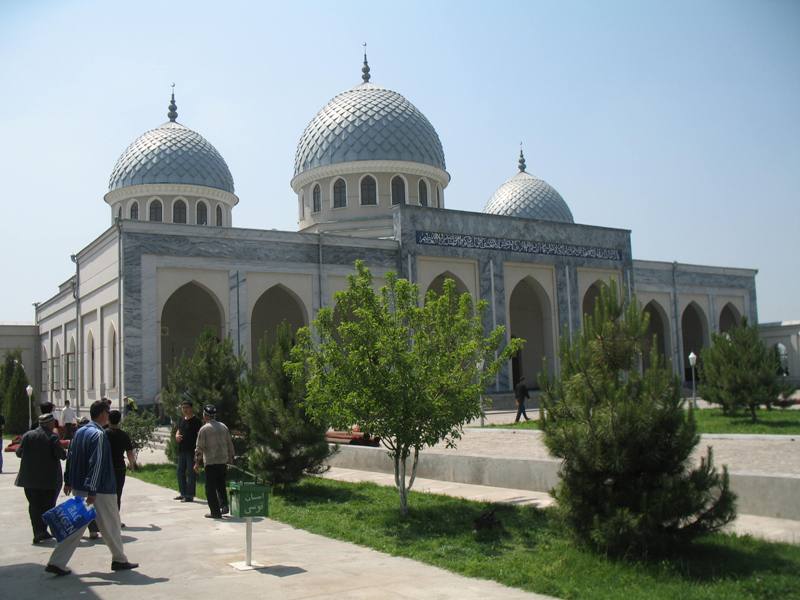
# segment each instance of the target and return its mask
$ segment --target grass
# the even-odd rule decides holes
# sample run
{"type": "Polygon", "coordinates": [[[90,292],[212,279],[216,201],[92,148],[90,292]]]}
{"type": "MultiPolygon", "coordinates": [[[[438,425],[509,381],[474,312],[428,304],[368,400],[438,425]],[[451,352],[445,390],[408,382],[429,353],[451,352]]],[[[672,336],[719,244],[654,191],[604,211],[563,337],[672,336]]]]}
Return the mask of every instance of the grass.
{"type": "MultiPolygon", "coordinates": [[[[294,488],[277,491],[270,499],[271,518],[321,535],[359,544],[379,551],[432,564],[463,575],[494,580],[505,585],[567,599],[589,598],[594,599],[657,600],[679,598],[683,600],[731,598],[739,599],[800,598],[800,546],[770,543],[747,537],[719,534],[708,535],[677,555],[655,561],[628,562],[610,559],[576,546],[556,523],[551,511],[497,504],[496,517],[503,523],[500,529],[476,534],[471,523],[489,505],[450,497],[411,492],[409,517],[401,518],[396,490],[367,483],[354,484],[310,477],[294,488]]],[[[165,487],[177,489],[173,465],[149,465],[133,475],[165,487]]]]}
{"type": "MultiPolygon", "coordinates": [[[[757,422],[752,424],[749,414],[742,413],[732,416],[724,415],[721,409],[700,409],[695,411],[696,420],[699,433],[783,434],[792,435],[800,435],[800,410],[774,409],[770,411],[762,409],[757,412],[757,422]]],[[[538,419],[516,423],[488,425],[487,427],[498,428],[525,429],[540,429],[538,419]]]]}

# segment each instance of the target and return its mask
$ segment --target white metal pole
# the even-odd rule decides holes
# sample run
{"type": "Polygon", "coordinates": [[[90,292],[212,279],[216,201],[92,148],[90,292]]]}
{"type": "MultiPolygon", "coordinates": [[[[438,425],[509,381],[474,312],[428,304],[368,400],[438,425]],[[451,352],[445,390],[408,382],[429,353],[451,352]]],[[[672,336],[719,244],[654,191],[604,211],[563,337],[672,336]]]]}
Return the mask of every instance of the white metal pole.
{"type": "Polygon", "coordinates": [[[252,566],[252,518],[247,516],[246,521],[246,566],[252,566]]]}

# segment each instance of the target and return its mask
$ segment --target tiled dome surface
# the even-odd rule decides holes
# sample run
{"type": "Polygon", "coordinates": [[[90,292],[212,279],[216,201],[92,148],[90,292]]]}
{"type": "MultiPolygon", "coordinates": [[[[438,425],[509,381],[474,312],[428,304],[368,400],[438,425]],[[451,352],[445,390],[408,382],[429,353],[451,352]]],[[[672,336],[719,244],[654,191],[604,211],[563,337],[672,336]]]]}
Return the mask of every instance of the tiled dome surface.
{"type": "Polygon", "coordinates": [[[364,83],[334,97],[312,120],[305,129],[298,143],[295,160],[295,175],[317,167],[359,160],[396,160],[422,163],[445,170],[445,160],[441,142],[434,128],[424,115],[404,97],[398,93],[369,83],[364,83]]]}
{"type": "Polygon", "coordinates": [[[498,188],[485,207],[483,212],[493,214],[543,220],[574,223],[573,215],[566,203],[557,191],[546,182],[531,175],[522,170],[498,188]]]}
{"type": "Polygon", "coordinates": [[[233,178],[223,158],[211,144],[198,133],[176,122],[169,121],[158,127],[145,133],[138,138],[122,153],[113,170],[109,182],[109,192],[124,187],[145,184],[160,184],[167,183],[197,185],[234,192],[233,178]]]}

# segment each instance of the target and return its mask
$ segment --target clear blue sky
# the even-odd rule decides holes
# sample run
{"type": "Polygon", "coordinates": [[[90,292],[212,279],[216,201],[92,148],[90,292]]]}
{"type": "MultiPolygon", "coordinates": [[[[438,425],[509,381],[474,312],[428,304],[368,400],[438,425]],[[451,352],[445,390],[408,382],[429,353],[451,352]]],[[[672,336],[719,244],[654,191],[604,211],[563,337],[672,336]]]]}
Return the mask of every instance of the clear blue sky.
{"type": "Polygon", "coordinates": [[[515,173],[519,142],[524,141],[529,171],[551,183],[568,202],[577,222],[632,229],[634,258],[756,268],[760,321],[800,319],[800,207],[800,2],[793,0],[474,2],[304,2],[272,4],[251,2],[159,1],[114,2],[5,0],[0,5],[0,178],[3,209],[0,218],[0,321],[33,321],[32,302],[48,299],[72,272],[70,257],[110,225],[110,211],[102,200],[115,159],[135,137],[165,121],[171,82],[175,81],[180,122],[202,133],[226,157],[241,201],[234,211],[235,226],[296,230],[296,200],[289,186],[297,140],[308,121],[334,95],[360,82],[361,42],[368,42],[373,81],[403,93],[430,119],[442,140],[452,181],[445,194],[448,208],[480,211],[497,186],[515,173]]]}

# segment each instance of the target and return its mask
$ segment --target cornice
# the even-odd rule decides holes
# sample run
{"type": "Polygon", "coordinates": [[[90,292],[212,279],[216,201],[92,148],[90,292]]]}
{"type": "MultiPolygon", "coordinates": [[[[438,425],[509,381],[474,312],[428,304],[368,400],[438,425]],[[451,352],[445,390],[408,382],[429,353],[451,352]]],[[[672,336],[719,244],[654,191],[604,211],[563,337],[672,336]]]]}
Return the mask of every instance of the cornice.
{"type": "Polygon", "coordinates": [[[301,172],[291,180],[290,186],[297,193],[303,187],[311,182],[339,175],[344,175],[374,173],[400,173],[406,175],[413,175],[432,178],[445,188],[450,180],[450,174],[441,169],[421,163],[408,161],[378,160],[362,160],[326,165],[301,172]]]}
{"type": "Polygon", "coordinates": [[[183,184],[147,184],[123,187],[106,193],[103,200],[110,205],[120,201],[138,197],[147,198],[154,196],[172,195],[177,196],[193,196],[222,201],[230,206],[238,205],[239,199],[236,195],[223,190],[204,186],[183,184]]]}

